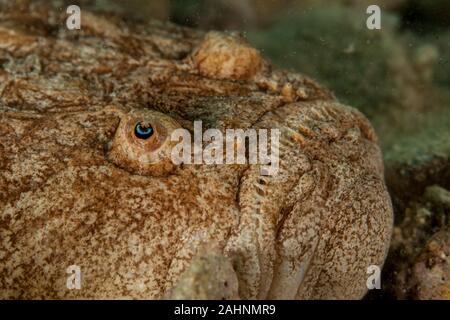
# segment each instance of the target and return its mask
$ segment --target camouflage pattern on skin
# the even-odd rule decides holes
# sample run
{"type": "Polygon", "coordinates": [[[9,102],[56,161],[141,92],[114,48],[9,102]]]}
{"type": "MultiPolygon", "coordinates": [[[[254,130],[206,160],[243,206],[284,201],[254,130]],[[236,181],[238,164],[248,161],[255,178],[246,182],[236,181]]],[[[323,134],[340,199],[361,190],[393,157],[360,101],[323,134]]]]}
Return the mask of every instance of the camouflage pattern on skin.
{"type": "MultiPolygon", "coordinates": [[[[4,66],[0,74],[0,298],[80,298],[161,298],[187,283],[192,283],[193,297],[195,288],[211,288],[211,294],[202,290],[202,296],[216,298],[217,289],[195,282],[238,279],[238,297],[245,299],[361,298],[366,292],[366,270],[369,265],[382,265],[388,248],[392,226],[392,207],[384,184],[382,159],[375,134],[368,120],[356,110],[338,103],[329,91],[303,75],[271,68],[268,63],[257,59],[219,59],[216,67],[205,72],[195,63],[195,54],[201,53],[206,41],[220,41],[221,51],[204,51],[221,57],[255,52],[234,35],[204,33],[157,22],[142,24],[126,23],[116,17],[103,17],[85,12],[81,31],[70,31],[64,28],[65,14],[40,3],[27,5],[2,5],[0,25],[0,57],[4,66]],[[203,120],[205,128],[277,128],[282,132],[279,175],[261,177],[259,165],[191,165],[146,167],[141,154],[123,152],[110,156],[116,146],[128,150],[134,142],[122,135],[121,124],[127,123],[135,113],[162,125],[179,126],[192,131],[193,120],[203,120]],[[82,286],[80,290],[67,290],[65,269],[74,263],[82,268],[82,286]],[[225,270],[224,278],[196,277],[198,259],[214,264],[223,260],[227,266],[210,265],[206,270],[225,270]],[[198,256],[205,246],[216,252],[212,258],[198,256]]],[[[166,157],[151,158],[158,163],[166,157]]]]}

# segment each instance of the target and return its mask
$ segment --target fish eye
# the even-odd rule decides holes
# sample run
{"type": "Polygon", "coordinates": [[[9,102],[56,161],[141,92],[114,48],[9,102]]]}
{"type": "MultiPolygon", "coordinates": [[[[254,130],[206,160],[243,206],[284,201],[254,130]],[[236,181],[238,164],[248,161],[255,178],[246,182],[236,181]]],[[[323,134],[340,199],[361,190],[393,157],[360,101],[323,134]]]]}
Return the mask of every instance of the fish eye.
{"type": "Polygon", "coordinates": [[[151,110],[132,110],[127,113],[120,114],[120,121],[111,142],[107,145],[107,157],[109,161],[122,168],[135,174],[154,176],[162,176],[170,174],[176,167],[172,160],[171,152],[173,148],[178,142],[171,140],[171,133],[175,130],[182,127],[177,121],[169,116],[159,112],[151,110]]]}
{"type": "Polygon", "coordinates": [[[135,136],[140,139],[144,139],[145,140],[149,138],[154,134],[154,130],[150,123],[146,123],[138,122],[135,127],[134,132],[135,136]]]}

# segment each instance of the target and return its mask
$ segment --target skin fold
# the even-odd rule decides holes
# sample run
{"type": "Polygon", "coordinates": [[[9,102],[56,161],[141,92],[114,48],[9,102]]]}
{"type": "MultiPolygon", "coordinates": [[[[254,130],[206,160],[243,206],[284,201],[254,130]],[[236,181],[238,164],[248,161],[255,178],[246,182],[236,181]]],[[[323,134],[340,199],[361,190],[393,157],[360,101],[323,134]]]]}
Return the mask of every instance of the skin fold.
{"type": "Polygon", "coordinates": [[[388,249],[392,228],[392,206],[384,183],[382,158],[375,133],[367,119],[353,108],[340,104],[329,91],[303,75],[276,69],[237,34],[206,33],[152,21],[145,24],[126,22],[118,18],[84,12],[81,31],[64,28],[65,12],[44,5],[2,4],[0,24],[0,178],[0,298],[39,299],[79,298],[116,299],[206,298],[277,299],[360,299],[366,292],[367,268],[371,265],[382,267],[388,249]],[[280,129],[280,170],[274,176],[262,176],[259,164],[201,165],[173,164],[170,160],[170,133],[179,127],[193,132],[193,121],[203,121],[203,129],[280,129]],[[79,266],[82,274],[81,289],[68,290],[66,269],[72,265],[79,266]],[[140,140],[133,134],[137,123],[151,123],[156,133],[147,140],[140,140]]]}

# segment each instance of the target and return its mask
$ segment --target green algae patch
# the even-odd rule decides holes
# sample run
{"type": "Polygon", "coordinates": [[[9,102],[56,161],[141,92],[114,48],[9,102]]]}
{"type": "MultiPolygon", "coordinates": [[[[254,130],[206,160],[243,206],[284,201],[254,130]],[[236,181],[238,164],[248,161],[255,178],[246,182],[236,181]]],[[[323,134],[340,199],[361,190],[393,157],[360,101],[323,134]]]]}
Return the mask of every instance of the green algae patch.
{"type": "Polygon", "coordinates": [[[403,135],[398,135],[392,145],[386,146],[384,151],[385,155],[385,161],[390,165],[402,165],[415,166],[423,164],[437,157],[449,157],[450,153],[450,114],[450,107],[446,110],[442,110],[443,114],[434,114],[422,123],[422,128],[416,128],[415,132],[408,132],[403,135]]]}

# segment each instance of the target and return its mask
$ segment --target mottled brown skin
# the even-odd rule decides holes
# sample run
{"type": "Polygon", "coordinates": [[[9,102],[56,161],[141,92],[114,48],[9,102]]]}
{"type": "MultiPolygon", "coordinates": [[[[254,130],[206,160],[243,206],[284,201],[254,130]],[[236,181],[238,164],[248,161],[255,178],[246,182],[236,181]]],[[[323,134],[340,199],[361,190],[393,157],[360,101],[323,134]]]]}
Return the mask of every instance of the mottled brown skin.
{"type": "MultiPolygon", "coordinates": [[[[81,31],[71,31],[64,28],[65,11],[51,10],[41,4],[33,6],[11,7],[2,4],[0,17],[0,298],[148,298],[178,297],[190,290],[184,286],[193,279],[208,279],[196,276],[195,261],[210,261],[200,255],[207,247],[214,248],[214,262],[218,251],[234,268],[215,266],[206,269],[233,273],[216,279],[238,279],[238,292],[227,292],[227,296],[248,299],[361,298],[365,293],[368,265],[382,265],[388,248],[392,224],[392,209],[383,179],[382,159],[373,128],[361,113],[338,103],[328,91],[303,75],[272,69],[258,53],[234,35],[208,34],[171,25],[152,22],[145,24],[126,23],[115,17],[102,17],[83,11],[81,31]],[[202,120],[204,128],[277,128],[281,130],[280,169],[276,176],[261,176],[259,165],[167,165],[166,144],[137,146],[122,128],[135,114],[170,127],[175,125],[192,130],[194,120],[202,120]],[[82,269],[82,289],[73,291],[66,288],[66,268],[74,263],[82,269]],[[260,57],[239,59],[235,54],[260,57]],[[216,39],[221,45],[204,43],[216,39]]],[[[192,289],[207,295],[198,283],[192,289]]]]}

